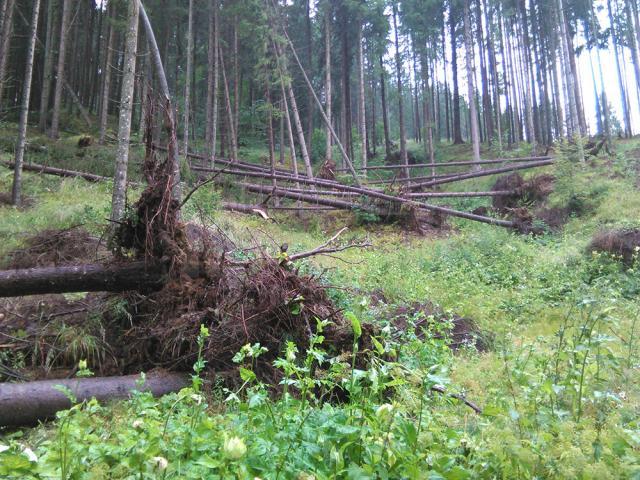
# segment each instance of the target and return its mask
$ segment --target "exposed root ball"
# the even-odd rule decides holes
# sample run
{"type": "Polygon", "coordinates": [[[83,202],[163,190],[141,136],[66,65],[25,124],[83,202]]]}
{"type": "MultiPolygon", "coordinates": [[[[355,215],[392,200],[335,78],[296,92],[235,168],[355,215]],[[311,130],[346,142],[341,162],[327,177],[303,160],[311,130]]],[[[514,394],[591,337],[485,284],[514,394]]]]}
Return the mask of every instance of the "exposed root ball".
{"type": "Polygon", "coordinates": [[[544,201],[553,191],[555,177],[549,174],[542,174],[538,175],[525,182],[521,175],[515,172],[498,178],[491,191],[497,191],[508,190],[514,192],[507,195],[500,195],[493,197],[493,208],[502,213],[505,213],[524,204],[544,201]]]}
{"type": "Polygon", "coordinates": [[[201,324],[208,327],[210,335],[203,353],[209,369],[215,374],[237,369],[232,357],[245,345],[258,343],[269,350],[259,360],[257,370],[263,380],[277,383],[278,375],[271,364],[282,352],[286,341],[291,340],[302,350],[307,346],[309,337],[316,331],[317,319],[334,322],[325,332],[325,348],[340,354],[345,344],[349,350],[352,344],[352,331],[344,328],[345,320],[326,295],[325,288],[310,276],[302,276],[270,259],[264,259],[240,268],[219,263],[209,266],[206,280],[172,282],[163,290],[152,295],[136,306],[136,326],[125,335],[130,339],[129,358],[136,363],[179,369],[190,368],[196,358],[198,350],[197,339],[201,324]]]}
{"type": "Polygon", "coordinates": [[[588,248],[589,253],[595,251],[608,253],[620,257],[625,265],[631,265],[640,255],[640,229],[631,229],[629,230],[613,230],[600,232],[594,236],[588,248]]]}
{"type": "Polygon", "coordinates": [[[108,255],[106,248],[102,247],[98,238],[92,236],[84,229],[76,227],[64,230],[44,230],[28,238],[25,242],[26,247],[9,253],[6,268],[15,269],[69,265],[91,262],[95,262],[99,258],[103,258],[108,255]]]}

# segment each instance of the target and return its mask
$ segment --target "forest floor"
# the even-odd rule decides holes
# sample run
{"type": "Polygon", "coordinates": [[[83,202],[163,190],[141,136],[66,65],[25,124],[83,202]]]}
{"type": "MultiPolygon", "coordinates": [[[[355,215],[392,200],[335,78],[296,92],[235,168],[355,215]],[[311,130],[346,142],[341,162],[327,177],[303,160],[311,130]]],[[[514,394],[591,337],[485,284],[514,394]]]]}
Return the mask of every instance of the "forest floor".
{"type": "MultiPolygon", "coordinates": [[[[372,322],[380,329],[375,356],[366,368],[350,370],[350,358],[329,358],[319,340],[307,352],[288,345],[275,364],[282,372],[284,391],[274,397],[252,371],[259,349],[247,346],[238,356],[242,381],[236,389],[209,384],[204,399],[196,382],[192,388],[155,400],[143,393],[116,405],[80,404],[54,421],[32,429],[0,433],[0,477],[16,478],[232,478],[449,478],[640,478],[640,265],[590,251],[591,238],[602,230],[640,228],[640,140],[617,141],[615,156],[591,159],[584,164],[567,161],[537,170],[555,175],[555,189],[544,205],[569,209],[565,225],[534,236],[458,219],[448,219],[449,227],[424,236],[349,213],[274,214],[273,221],[219,210],[220,190],[204,186],[185,207],[184,217],[220,229],[235,245],[264,245],[274,256],[285,242],[290,254],[314,248],[348,225],[343,241],[367,238],[373,246],[364,250],[348,250],[335,257],[317,256],[301,264],[301,273],[321,274],[331,299],[355,325],[372,322]],[[481,416],[449,396],[431,393],[432,386],[443,386],[483,407],[481,416]],[[454,342],[457,326],[480,337],[479,348],[454,342]],[[316,392],[336,387],[348,393],[340,402],[323,402],[316,392]],[[308,366],[319,360],[323,376],[308,366]]],[[[48,229],[58,230],[80,225],[93,236],[102,236],[110,206],[110,185],[25,173],[26,208],[0,205],[0,262],[9,264],[9,253],[23,246],[27,238],[48,229]]],[[[98,325],[91,330],[60,318],[61,334],[56,338],[59,357],[71,363],[89,359],[87,368],[98,373],[107,354],[98,334],[102,312],[92,316],[90,301],[83,317],[98,325]]],[[[89,147],[88,154],[76,147],[77,137],[69,137],[57,143],[65,165],[52,161],[52,145],[47,148],[48,163],[97,173],[96,164],[106,164],[112,153],[105,147],[89,147]]],[[[33,360],[1,347],[9,341],[0,337],[0,366],[14,373],[33,360]]],[[[470,159],[469,146],[438,145],[439,161],[470,159]]],[[[491,206],[491,199],[449,199],[441,204],[468,211],[491,206]]],[[[16,304],[2,303],[0,334],[19,339],[25,330],[4,331],[16,304]]],[[[455,184],[459,190],[490,190],[495,176],[455,184]]],[[[12,172],[0,168],[0,192],[10,192],[12,172]]],[[[59,296],[70,302],[78,300],[77,294],[59,296]]],[[[135,200],[141,190],[132,189],[128,199],[135,200]]],[[[0,131],[0,143],[12,133],[0,131]]]]}

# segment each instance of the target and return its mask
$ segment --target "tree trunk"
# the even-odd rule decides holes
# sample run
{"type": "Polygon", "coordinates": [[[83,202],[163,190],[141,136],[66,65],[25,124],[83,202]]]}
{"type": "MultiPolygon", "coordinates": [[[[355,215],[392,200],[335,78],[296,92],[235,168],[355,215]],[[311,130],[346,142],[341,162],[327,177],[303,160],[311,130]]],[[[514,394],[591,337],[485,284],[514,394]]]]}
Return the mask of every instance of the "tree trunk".
{"type": "Polygon", "coordinates": [[[361,158],[362,167],[367,167],[367,132],[366,119],[365,96],[364,60],[363,50],[362,25],[360,25],[358,33],[358,55],[359,77],[359,119],[361,158]]]}
{"type": "Polygon", "coordinates": [[[19,427],[35,425],[40,421],[55,418],[56,412],[70,408],[73,406],[66,394],[62,393],[57,387],[61,385],[69,389],[78,403],[94,398],[101,402],[118,399],[126,399],[135,391],[149,392],[156,397],[177,391],[188,386],[191,382],[190,376],[183,373],[160,371],[156,370],[146,375],[143,381],[141,375],[132,375],[120,377],[103,377],[45,380],[22,383],[0,383],[0,427],[19,427]]]}
{"type": "MultiPolygon", "coordinates": [[[[406,137],[404,120],[403,103],[402,76],[401,77],[402,68],[402,64],[399,46],[399,41],[397,23],[397,5],[394,0],[393,7],[393,21],[395,37],[395,48],[396,74],[398,97],[399,118],[400,140],[400,161],[402,165],[408,166],[408,158],[406,142],[406,137]]],[[[410,178],[410,172],[407,167],[403,172],[405,178],[410,178]]]]}
{"type": "Polygon", "coordinates": [[[171,103],[171,99],[165,72],[155,36],[145,9],[141,0],[138,0],[140,16],[150,48],[151,57],[160,85],[165,102],[165,117],[169,124],[168,128],[169,132],[168,145],[168,160],[171,166],[171,170],[173,183],[172,194],[174,200],[180,202],[181,196],[180,177],[180,164],[178,154],[177,139],[175,133],[175,117],[171,103]]]}
{"type": "Polygon", "coordinates": [[[118,265],[89,264],[74,266],[35,268],[28,269],[0,271],[0,297],[10,297],[56,293],[87,292],[97,291],[112,292],[119,292],[131,290],[149,291],[161,288],[165,280],[165,267],[158,263],[152,263],[142,261],[118,265]]]}
{"type": "Polygon", "coordinates": [[[184,110],[183,125],[183,145],[185,160],[187,162],[188,147],[189,141],[190,102],[193,61],[193,0],[189,0],[188,20],[187,39],[187,62],[185,78],[184,110]]]}
{"type": "Polygon", "coordinates": [[[124,68],[120,103],[118,137],[118,144],[116,155],[112,201],[111,220],[118,221],[123,218],[126,198],[127,174],[133,98],[134,93],[139,16],[139,3],[135,1],[130,1],[128,11],[128,24],[125,39],[124,68]]]}
{"type": "Polygon", "coordinates": [[[207,132],[206,139],[209,151],[211,165],[215,164],[215,158],[217,138],[218,102],[219,80],[218,68],[219,62],[219,39],[218,16],[218,0],[210,0],[209,5],[209,36],[207,98],[207,132]]]}
{"type": "Polygon", "coordinates": [[[15,159],[14,178],[12,192],[12,201],[14,205],[20,206],[21,202],[22,170],[25,148],[31,88],[34,58],[39,13],[40,9],[40,0],[34,0],[30,35],[29,40],[23,90],[17,143],[15,159]]]}
{"type": "Polygon", "coordinates": [[[229,87],[224,60],[222,47],[220,45],[219,52],[220,68],[221,68],[226,110],[228,122],[227,121],[229,143],[231,151],[231,158],[234,162],[238,162],[238,154],[237,149],[235,127],[235,122],[233,118],[233,114],[230,96],[229,87]]]}
{"type": "Polygon", "coordinates": [[[388,113],[388,108],[386,94],[386,90],[385,71],[382,54],[379,58],[380,72],[381,96],[381,103],[383,123],[384,138],[385,148],[385,152],[386,158],[390,158],[392,154],[392,150],[390,137],[388,113]]]}
{"type": "Polygon", "coordinates": [[[54,99],[51,126],[49,137],[54,139],[59,137],[59,129],[60,115],[62,100],[62,90],[64,85],[65,75],[65,62],[68,34],[70,18],[73,0],[63,0],[63,5],[61,25],[60,30],[57,66],[56,71],[56,80],[54,92],[54,99]]]}
{"type": "Polygon", "coordinates": [[[10,44],[13,31],[13,17],[15,5],[15,0],[4,0],[4,5],[2,6],[4,14],[4,17],[2,25],[2,34],[0,38],[0,109],[3,109],[3,103],[7,65],[10,52],[10,44]]]}
{"type": "Polygon", "coordinates": [[[56,0],[48,0],[45,40],[44,53],[44,61],[40,101],[39,128],[41,132],[45,133],[47,128],[47,121],[49,106],[50,95],[52,75],[53,61],[54,25],[54,19],[56,11],[55,6],[56,0]]]}
{"type": "MultiPolygon", "coordinates": [[[[330,124],[332,120],[332,92],[331,69],[331,25],[330,6],[328,5],[325,13],[324,24],[325,48],[325,112],[330,124]]],[[[325,157],[326,161],[330,162],[333,160],[332,149],[332,137],[329,124],[326,128],[326,136],[325,157]]]]}
{"type": "Polygon", "coordinates": [[[625,136],[629,137],[632,133],[630,115],[630,103],[627,96],[627,91],[624,82],[624,78],[621,67],[620,56],[618,46],[618,39],[614,25],[613,10],[612,12],[611,0],[607,0],[608,14],[611,27],[610,31],[614,52],[617,73],[622,106],[622,110],[625,128],[625,136]]]}
{"type": "Polygon", "coordinates": [[[464,143],[462,138],[460,114],[460,101],[458,75],[457,56],[456,33],[456,25],[455,12],[453,6],[451,4],[449,15],[450,38],[452,54],[451,59],[453,82],[453,144],[460,144],[464,143]]]}
{"type": "Polygon", "coordinates": [[[104,74],[100,115],[99,138],[99,142],[102,146],[105,142],[108,122],[109,104],[111,86],[111,77],[115,36],[116,34],[115,29],[113,24],[115,12],[115,8],[108,8],[109,12],[108,19],[109,28],[108,29],[108,39],[106,48],[107,50],[104,70],[104,74]]]}
{"type": "Polygon", "coordinates": [[[472,60],[473,51],[470,8],[470,0],[465,0],[464,7],[464,20],[465,42],[466,59],[467,79],[469,102],[471,133],[473,148],[473,161],[480,161],[480,143],[478,121],[475,98],[475,85],[474,87],[475,73],[473,67],[473,58],[472,60]]]}

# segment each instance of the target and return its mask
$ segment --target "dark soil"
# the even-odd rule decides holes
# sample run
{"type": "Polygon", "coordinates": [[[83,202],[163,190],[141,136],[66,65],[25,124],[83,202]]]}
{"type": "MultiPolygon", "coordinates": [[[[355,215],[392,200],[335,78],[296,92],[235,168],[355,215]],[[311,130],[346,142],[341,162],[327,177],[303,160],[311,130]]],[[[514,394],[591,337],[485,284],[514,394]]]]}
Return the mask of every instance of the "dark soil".
{"type": "Polygon", "coordinates": [[[615,256],[621,259],[625,265],[631,266],[637,259],[640,255],[640,229],[630,229],[626,230],[612,230],[599,232],[594,237],[588,247],[588,252],[605,252],[615,256]]]}

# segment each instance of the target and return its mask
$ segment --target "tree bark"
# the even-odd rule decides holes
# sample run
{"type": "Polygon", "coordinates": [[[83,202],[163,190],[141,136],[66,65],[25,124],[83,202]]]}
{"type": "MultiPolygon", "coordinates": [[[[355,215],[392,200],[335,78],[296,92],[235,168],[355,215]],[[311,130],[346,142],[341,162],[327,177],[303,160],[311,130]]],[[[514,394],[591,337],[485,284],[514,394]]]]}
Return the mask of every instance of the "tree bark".
{"type": "Polygon", "coordinates": [[[4,17],[2,25],[2,34],[0,40],[0,109],[2,109],[3,105],[6,72],[8,61],[10,51],[9,51],[11,39],[13,32],[13,17],[15,5],[15,0],[4,0],[3,10],[4,14],[4,17]]]}
{"type": "MultiPolygon", "coordinates": [[[[328,3],[324,21],[325,51],[325,113],[330,124],[332,120],[332,91],[331,68],[331,23],[330,6],[328,3]]],[[[326,136],[325,157],[326,161],[330,162],[333,160],[332,137],[330,129],[330,125],[326,125],[326,136]]]]}
{"type": "Polygon", "coordinates": [[[63,0],[63,5],[61,25],[60,30],[58,54],[56,73],[56,80],[54,92],[54,99],[51,126],[49,137],[54,139],[59,137],[59,127],[62,98],[62,90],[64,85],[65,73],[65,62],[68,34],[70,18],[73,0],[63,0]]]}
{"type": "Polygon", "coordinates": [[[128,11],[128,24],[125,39],[124,67],[119,115],[118,144],[116,155],[112,201],[111,221],[119,221],[123,218],[126,199],[127,174],[132,111],[135,80],[139,16],[139,3],[135,1],[130,1],[128,11]]]}
{"type": "Polygon", "coordinates": [[[31,88],[35,48],[40,7],[40,0],[34,0],[30,35],[29,40],[22,96],[22,101],[15,158],[14,177],[12,191],[12,201],[14,205],[20,206],[21,202],[22,170],[25,148],[31,88]]]}
{"type": "Polygon", "coordinates": [[[54,24],[54,19],[56,11],[55,6],[56,0],[48,0],[46,29],[44,51],[44,61],[42,81],[40,101],[39,128],[41,132],[46,133],[47,125],[51,85],[53,62],[54,24]]]}
{"type": "Polygon", "coordinates": [[[218,16],[218,0],[209,0],[209,22],[208,67],[207,98],[207,132],[206,139],[209,151],[210,161],[213,166],[215,162],[217,136],[218,104],[219,80],[218,68],[219,62],[219,39],[218,16]]]}
{"type": "Polygon", "coordinates": [[[193,61],[193,0],[189,0],[187,37],[187,62],[185,77],[184,111],[183,124],[183,145],[185,160],[187,163],[187,157],[189,141],[190,102],[193,61]]]}
{"type": "Polygon", "coordinates": [[[132,375],[120,377],[106,377],[63,379],[34,381],[25,383],[0,383],[0,427],[18,427],[35,425],[40,421],[54,418],[56,412],[70,408],[72,404],[65,394],[58,390],[57,386],[63,386],[70,390],[78,403],[94,398],[102,402],[118,399],[126,399],[135,391],[151,392],[156,397],[178,391],[191,383],[190,377],[184,373],[160,371],[156,370],[145,375],[143,382],[140,375],[132,375]]]}
{"type": "Polygon", "coordinates": [[[0,271],[0,297],[10,297],[56,293],[87,292],[99,291],[110,292],[121,292],[130,290],[151,291],[161,288],[165,280],[165,267],[159,263],[147,263],[142,261],[116,265],[89,264],[74,266],[52,267],[0,271]]]}
{"type": "MultiPolygon", "coordinates": [[[[400,158],[401,164],[408,166],[408,158],[406,142],[406,136],[404,120],[403,103],[403,99],[402,78],[401,74],[402,70],[402,65],[399,45],[399,41],[397,23],[397,5],[394,0],[393,7],[393,21],[395,37],[395,48],[396,74],[398,97],[399,118],[400,140],[400,158]]],[[[403,172],[406,178],[410,178],[410,170],[406,167],[403,172]]]]}
{"type": "Polygon", "coordinates": [[[464,7],[464,20],[465,42],[468,96],[470,115],[471,133],[473,149],[473,160],[476,162],[480,161],[480,143],[478,122],[478,118],[475,100],[475,84],[474,86],[475,75],[472,56],[473,54],[473,49],[471,27],[470,0],[465,0],[464,7]]]}
{"type": "Polygon", "coordinates": [[[115,8],[108,8],[109,12],[108,17],[108,22],[109,26],[108,31],[108,39],[106,49],[107,50],[105,62],[103,83],[102,87],[102,97],[100,113],[99,142],[102,146],[105,142],[108,119],[109,103],[111,85],[111,73],[112,69],[111,65],[113,61],[114,40],[116,33],[113,24],[115,12],[115,8]]]}
{"type": "Polygon", "coordinates": [[[451,5],[449,15],[450,38],[452,54],[451,59],[453,82],[453,104],[452,108],[453,124],[453,144],[460,144],[464,143],[462,138],[460,114],[460,100],[458,74],[457,57],[456,24],[455,11],[453,5],[451,5]]]}
{"type": "Polygon", "coordinates": [[[364,60],[363,50],[362,25],[360,25],[358,33],[358,56],[359,78],[359,125],[360,133],[361,163],[363,167],[367,167],[367,132],[366,119],[365,96],[364,60]]]}

